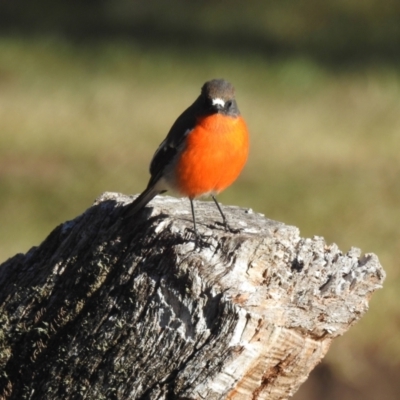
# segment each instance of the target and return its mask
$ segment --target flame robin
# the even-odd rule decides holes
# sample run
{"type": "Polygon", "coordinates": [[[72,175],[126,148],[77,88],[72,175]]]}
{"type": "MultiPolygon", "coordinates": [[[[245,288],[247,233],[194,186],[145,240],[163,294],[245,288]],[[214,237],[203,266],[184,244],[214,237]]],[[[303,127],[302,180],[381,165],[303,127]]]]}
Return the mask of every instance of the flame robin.
{"type": "Polygon", "coordinates": [[[219,193],[233,183],[239,175],[245,164],[248,156],[249,144],[248,130],[246,124],[239,111],[235,98],[234,87],[224,79],[215,79],[205,83],[201,89],[201,93],[194,103],[181,114],[172,126],[166,138],[160,145],[154,155],[150,165],[150,171],[151,177],[145,191],[126,207],[123,217],[127,218],[135,214],[145,206],[153,197],[168,190],[173,190],[190,199],[195,234],[197,239],[196,221],[194,210],[193,199],[201,196],[210,195],[214,201],[221,215],[226,229],[228,229],[227,221],[215,197],[219,193]]]}

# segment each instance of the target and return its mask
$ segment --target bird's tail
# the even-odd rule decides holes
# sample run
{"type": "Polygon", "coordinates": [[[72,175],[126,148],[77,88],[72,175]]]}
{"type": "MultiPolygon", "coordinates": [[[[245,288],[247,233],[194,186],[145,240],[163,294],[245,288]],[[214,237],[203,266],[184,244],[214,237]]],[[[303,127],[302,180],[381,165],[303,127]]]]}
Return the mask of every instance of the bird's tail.
{"type": "Polygon", "coordinates": [[[128,218],[134,215],[138,212],[150,201],[157,195],[164,192],[154,188],[154,186],[151,187],[149,187],[135,199],[132,203],[127,205],[124,210],[122,215],[124,219],[128,218]]]}

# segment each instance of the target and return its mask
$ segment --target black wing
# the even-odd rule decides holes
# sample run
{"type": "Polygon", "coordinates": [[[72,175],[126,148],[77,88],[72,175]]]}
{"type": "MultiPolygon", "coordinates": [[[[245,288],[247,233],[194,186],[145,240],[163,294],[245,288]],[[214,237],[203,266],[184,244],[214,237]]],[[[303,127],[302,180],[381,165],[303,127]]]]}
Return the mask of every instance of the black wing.
{"type": "Polygon", "coordinates": [[[160,145],[154,155],[150,165],[150,171],[151,177],[148,185],[149,187],[156,183],[162,175],[164,169],[171,161],[175,156],[179,147],[187,134],[194,128],[198,112],[200,96],[196,101],[179,116],[172,126],[165,140],[160,145]]]}

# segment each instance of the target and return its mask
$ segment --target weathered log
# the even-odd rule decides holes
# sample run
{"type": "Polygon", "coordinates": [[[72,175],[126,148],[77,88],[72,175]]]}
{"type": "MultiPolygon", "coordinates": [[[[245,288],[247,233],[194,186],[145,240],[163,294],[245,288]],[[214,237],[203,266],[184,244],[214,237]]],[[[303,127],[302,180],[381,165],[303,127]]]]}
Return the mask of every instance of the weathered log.
{"type": "Polygon", "coordinates": [[[119,194],[105,193],[82,215],[57,227],[41,245],[8,260],[0,268],[0,399],[97,399],[286,399],[292,396],[314,367],[326,353],[333,339],[342,334],[367,311],[369,298],[382,284],[385,274],[374,254],[362,255],[355,247],[343,255],[336,245],[327,245],[321,237],[302,239],[297,228],[266,219],[262,215],[236,207],[223,207],[230,225],[241,230],[235,233],[224,231],[219,214],[213,203],[196,202],[196,212],[201,242],[195,247],[189,201],[157,196],[137,217],[127,221],[120,218],[124,205],[131,199],[119,194]]]}

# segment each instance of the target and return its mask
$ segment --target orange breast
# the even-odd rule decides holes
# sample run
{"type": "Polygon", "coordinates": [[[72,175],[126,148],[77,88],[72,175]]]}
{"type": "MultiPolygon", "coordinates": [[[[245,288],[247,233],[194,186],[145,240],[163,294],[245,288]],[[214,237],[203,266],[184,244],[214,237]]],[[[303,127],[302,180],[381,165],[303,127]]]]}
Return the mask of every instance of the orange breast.
{"type": "Polygon", "coordinates": [[[177,164],[175,172],[177,188],[181,194],[192,198],[211,193],[217,194],[233,183],[241,172],[247,160],[249,148],[248,130],[244,121],[241,117],[231,117],[219,114],[215,114],[199,120],[196,128],[189,133],[185,147],[177,164]]]}

